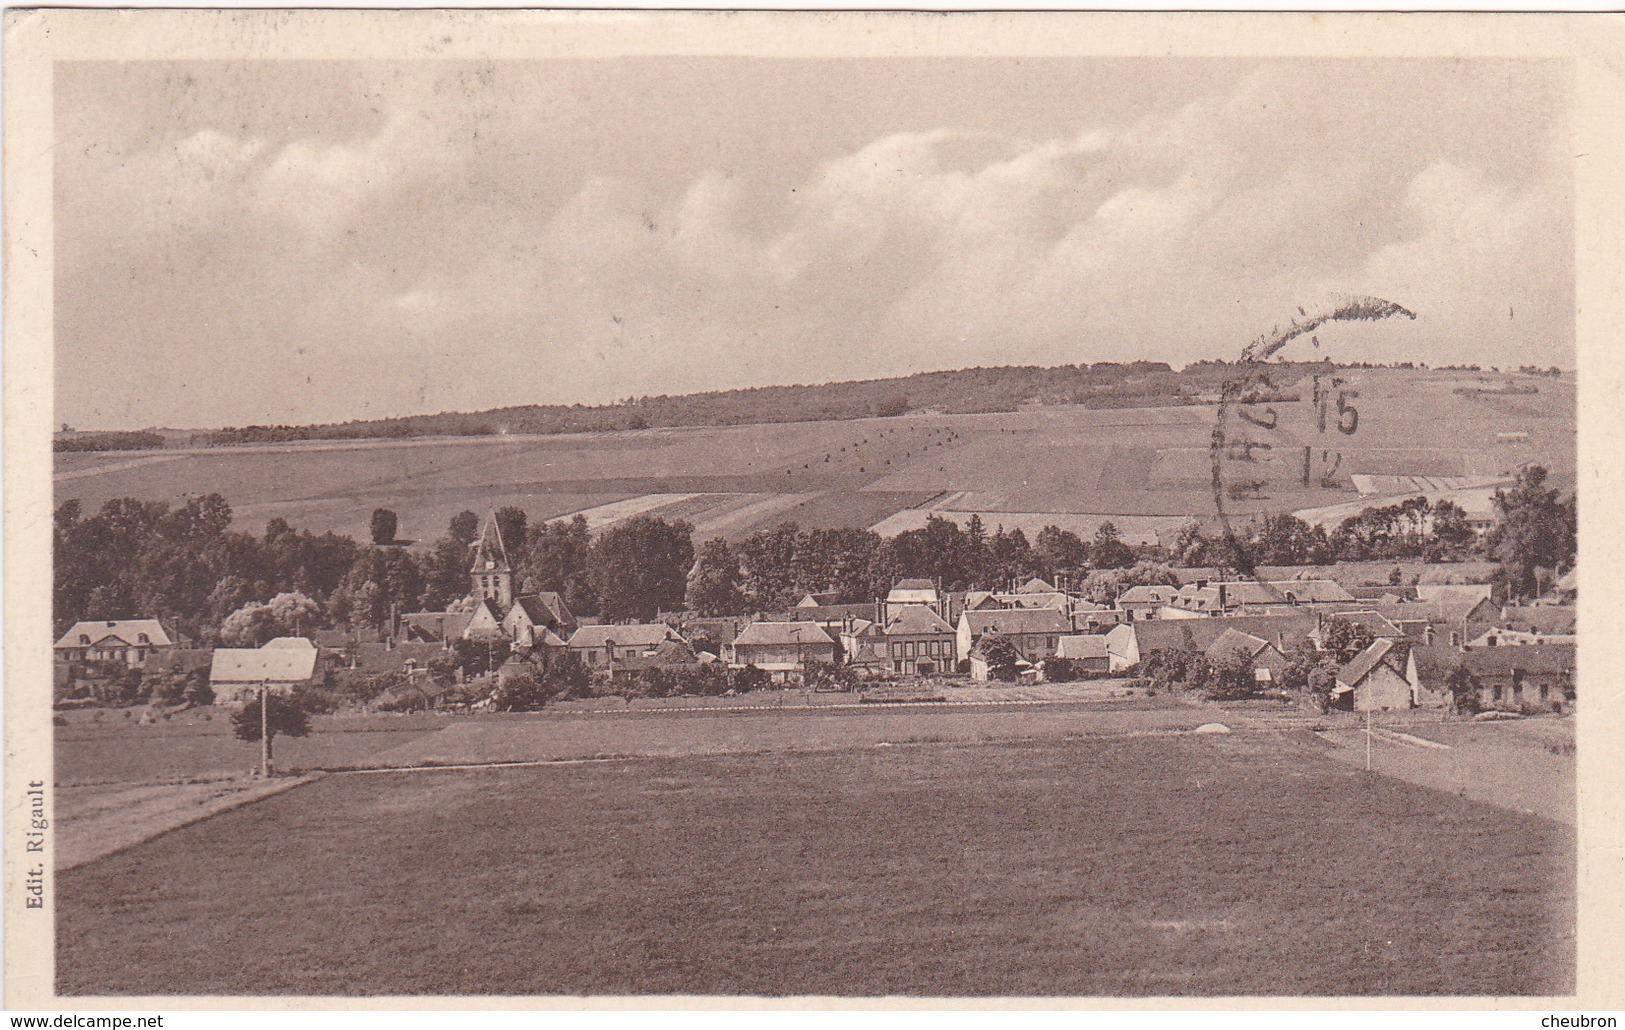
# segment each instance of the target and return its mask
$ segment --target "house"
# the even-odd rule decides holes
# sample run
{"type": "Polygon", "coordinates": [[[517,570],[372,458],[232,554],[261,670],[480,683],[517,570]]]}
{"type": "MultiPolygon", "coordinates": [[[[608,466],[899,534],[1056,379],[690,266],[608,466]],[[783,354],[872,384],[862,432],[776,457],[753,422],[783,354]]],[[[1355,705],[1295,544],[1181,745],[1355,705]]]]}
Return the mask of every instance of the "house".
{"type": "Polygon", "coordinates": [[[1042,579],[1035,577],[1013,590],[1004,592],[995,592],[992,596],[1000,606],[1008,608],[1051,608],[1062,611],[1071,611],[1074,598],[1042,579]]]}
{"type": "Polygon", "coordinates": [[[459,611],[413,613],[400,617],[401,632],[407,639],[438,642],[448,646],[458,639],[493,641],[505,638],[518,647],[557,646],[572,635],[579,624],[558,593],[549,591],[515,597],[513,571],[495,515],[488,517],[479,537],[469,546],[473,554],[469,571],[470,592],[457,606],[459,611]]]}
{"type": "Polygon", "coordinates": [[[148,658],[177,644],[177,639],[156,619],[125,619],[76,622],[54,645],[53,652],[56,662],[118,662],[130,666],[142,666],[148,658]]]}
{"type": "Polygon", "coordinates": [[[1487,626],[1471,623],[1464,646],[1469,648],[1547,644],[1574,644],[1577,640],[1577,616],[1575,607],[1560,605],[1540,605],[1524,607],[1504,607],[1500,617],[1487,626]]]}
{"type": "Polygon", "coordinates": [[[324,651],[342,651],[361,643],[373,643],[382,642],[385,636],[376,629],[371,627],[352,629],[339,628],[333,629],[319,629],[313,632],[312,638],[316,646],[324,651]]]}
{"type": "Polygon", "coordinates": [[[796,622],[815,622],[833,638],[837,637],[848,622],[855,620],[877,620],[880,606],[873,602],[797,607],[770,617],[767,621],[796,622]]]}
{"type": "Polygon", "coordinates": [[[1079,671],[1091,673],[1104,673],[1109,671],[1109,656],[1105,636],[1101,634],[1078,635],[1079,634],[1061,636],[1054,657],[1072,662],[1079,671]]]}
{"type": "Polygon", "coordinates": [[[1412,645],[1408,650],[1406,665],[1406,678],[1411,688],[1413,704],[1425,708],[1447,708],[1453,705],[1452,682],[1457,670],[1461,668],[1463,652],[1459,647],[1436,645],[1412,645]]]}
{"type": "Polygon", "coordinates": [[[386,676],[414,669],[425,669],[436,656],[441,655],[444,649],[432,643],[412,642],[363,642],[341,652],[323,652],[322,659],[328,669],[344,678],[386,676]]]}
{"type": "Polygon", "coordinates": [[[401,615],[400,620],[400,635],[404,640],[438,643],[448,647],[457,639],[462,639],[472,618],[472,612],[420,612],[401,615]]]}
{"type": "Polygon", "coordinates": [[[369,701],[369,707],[375,710],[396,711],[409,711],[440,707],[456,694],[456,685],[447,679],[424,672],[409,676],[387,687],[369,701]]]}
{"type": "Polygon", "coordinates": [[[1450,701],[1452,677],[1465,673],[1465,686],[1480,708],[1522,711],[1554,711],[1575,701],[1575,646],[1571,644],[1532,644],[1514,647],[1461,649],[1439,646],[1411,647],[1412,661],[1406,674],[1420,696],[1436,697],[1441,705],[1450,701]]]}
{"type": "Polygon", "coordinates": [[[1072,609],[1073,599],[1068,595],[1061,592],[1051,593],[1000,593],[992,595],[998,605],[1005,608],[1042,608],[1068,612],[1072,609]]]}
{"type": "Polygon", "coordinates": [[[302,648],[286,646],[253,648],[218,648],[213,651],[209,680],[217,703],[251,700],[263,687],[284,695],[296,689],[312,685],[318,674],[317,663],[318,651],[313,645],[302,648]]]}
{"type": "Polygon", "coordinates": [[[812,622],[764,622],[752,623],[744,628],[732,644],[732,666],[737,668],[752,665],[762,670],[781,675],[801,671],[811,662],[833,663],[836,658],[836,643],[821,626],[812,622]]]}
{"type": "Polygon", "coordinates": [[[264,648],[316,649],[316,645],[309,639],[301,636],[283,636],[274,638],[260,645],[264,648]]]}
{"type": "Polygon", "coordinates": [[[172,680],[186,680],[195,675],[207,680],[212,661],[213,648],[188,648],[174,647],[164,649],[149,657],[142,667],[143,679],[149,681],[172,680]]]}
{"type": "Polygon", "coordinates": [[[602,668],[611,680],[628,678],[649,670],[689,667],[702,663],[691,645],[684,639],[666,639],[635,654],[617,657],[613,663],[602,668]]]}
{"type": "Polygon", "coordinates": [[[675,627],[683,638],[699,649],[718,655],[724,654],[742,629],[754,620],[749,616],[741,615],[725,616],[686,616],[679,619],[675,627]]]}
{"type": "Polygon", "coordinates": [[[957,596],[958,600],[959,612],[981,610],[995,610],[1004,607],[997,599],[993,593],[985,590],[971,590],[957,596]]]}
{"type": "Polygon", "coordinates": [[[1354,598],[1341,585],[1329,580],[1306,579],[1302,580],[1269,581],[1243,580],[1212,583],[1200,581],[1182,586],[1169,601],[1169,606],[1187,611],[1215,615],[1233,611],[1246,606],[1313,606],[1352,602],[1354,598]]]}
{"type": "Polygon", "coordinates": [[[141,679],[160,679],[171,676],[183,678],[193,673],[202,673],[208,676],[208,670],[215,661],[215,648],[170,647],[160,651],[141,664],[141,679]]]}
{"type": "Polygon", "coordinates": [[[1261,686],[1280,685],[1287,663],[1283,650],[1270,641],[1230,626],[1204,650],[1205,657],[1214,664],[1227,661],[1238,652],[1246,657],[1255,682],[1261,686]]]}
{"type": "Polygon", "coordinates": [[[624,663],[640,664],[647,652],[652,651],[667,641],[686,641],[674,630],[664,623],[647,624],[602,624],[581,626],[570,638],[567,645],[570,652],[576,654],[589,670],[608,672],[613,676],[617,665],[624,663]]]}
{"type": "Polygon", "coordinates": [[[878,621],[859,619],[847,623],[841,630],[839,640],[844,662],[848,665],[861,668],[876,669],[888,669],[887,644],[884,629],[878,621]]]}
{"type": "Polygon", "coordinates": [[[1118,596],[1115,603],[1116,608],[1126,613],[1130,620],[1142,620],[1156,617],[1157,611],[1165,605],[1172,605],[1173,598],[1178,594],[1178,588],[1164,585],[1133,586],[1118,596]]]}
{"type": "Polygon", "coordinates": [[[796,608],[810,608],[831,606],[840,603],[840,592],[835,590],[830,590],[819,592],[812,592],[805,595],[797,604],[796,608]]]}
{"type": "MultiPolygon", "coordinates": [[[[972,680],[980,682],[989,682],[995,679],[992,665],[989,660],[989,653],[993,646],[1004,639],[998,632],[990,632],[979,638],[969,654],[970,669],[972,680]]],[[[1017,680],[1037,681],[1037,664],[1023,657],[1018,657],[1015,670],[1017,680]]]]}
{"type": "Polygon", "coordinates": [[[1324,641],[1328,624],[1334,619],[1364,630],[1373,638],[1384,638],[1396,640],[1407,639],[1411,636],[1406,630],[1386,618],[1378,612],[1370,610],[1339,611],[1331,615],[1320,618],[1313,639],[1317,647],[1324,648],[1324,641]]]}
{"type": "Polygon", "coordinates": [[[1054,654],[1060,637],[1072,634],[1073,628],[1070,618],[1064,613],[1053,609],[1013,609],[986,611],[968,611],[961,614],[956,633],[956,657],[968,660],[977,641],[986,634],[995,633],[1016,647],[1026,661],[1035,665],[1054,654]]]}
{"type": "Polygon", "coordinates": [[[557,592],[548,591],[517,597],[501,622],[501,630],[516,647],[563,646],[579,625],[557,592]]]}
{"type": "Polygon", "coordinates": [[[1391,640],[1379,638],[1338,671],[1332,693],[1333,705],[1357,711],[1409,710],[1413,706],[1413,690],[1407,674],[1408,645],[1391,640]]]}
{"type": "Polygon", "coordinates": [[[953,672],[956,662],[956,631],[932,609],[921,605],[906,605],[884,626],[885,652],[890,671],[904,675],[931,675],[953,672]]]}
{"type": "Polygon", "coordinates": [[[1557,579],[1550,594],[1551,598],[1559,603],[1568,604],[1574,604],[1577,599],[1577,568],[1568,571],[1557,579]]]}
{"type": "Polygon", "coordinates": [[[1414,585],[1385,585],[1371,586],[1356,585],[1344,587],[1357,601],[1396,603],[1419,600],[1418,586],[1414,585]]]}
{"type": "Polygon", "coordinates": [[[1111,629],[1128,621],[1131,613],[1101,606],[1076,607],[1070,616],[1074,634],[1103,634],[1111,629]]]}
{"type": "Polygon", "coordinates": [[[1392,604],[1376,603],[1368,607],[1403,631],[1407,640],[1425,645],[1437,643],[1459,646],[1467,639],[1469,624],[1492,621],[1500,611],[1489,599],[1480,601],[1454,600],[1406,602],[1392,604]]]}
{"type": "Polygon", "coordinates": [[[1414,600],[1428,602],[1466,602],[1476,603],[1491,600],[1493,588],[1490,584],[1420,583],[1412,588],[1415,593],[1414,600]]]}
{"type": "Polygon", "coordinates": [[[462,634],[462,640],[495,640],[505,638],[504,625],[504,617],[495,601],[488,598],[478,598],[470,614],[470,618],[462,634]]]}
{"type": "Polygon", "coordinates": [[[1233,628],[1268,642],[1283,654],[1311,639],[1317,625],[1315,617],[1308,612],[1282,616],[1230,616],[1195,619],[1161,619],[1126,623],[1106,633],[1111,671],[1120,671],[1132,668],[1157,650],[1175,650],[1193,654],[1205,652],[1210,645],[1228,630],[1233,628]]]}
{"type": "Polygon", "coordinates": [[[924,605],[935,609],[941,604],[942,598],[934,582],[923,578],[898,580],[888,593],[884,603],[884,621],[889,622],[902,607],[910,605],[924,605]]]}

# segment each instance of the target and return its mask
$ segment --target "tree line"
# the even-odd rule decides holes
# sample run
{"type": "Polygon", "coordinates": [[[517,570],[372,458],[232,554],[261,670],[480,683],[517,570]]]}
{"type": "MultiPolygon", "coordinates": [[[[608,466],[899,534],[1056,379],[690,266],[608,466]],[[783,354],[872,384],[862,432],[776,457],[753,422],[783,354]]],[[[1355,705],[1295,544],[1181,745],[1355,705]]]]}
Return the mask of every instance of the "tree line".
{"type": "MultiPolygon", "coordinates": [[[[789,522],[731,542],[718,538],[695,545],[690,524],[643,514],[592,534],[581,516],[531,525],[523,509],[509,506],[496,512],[519,592],[556,591],[573,612],[612,621],[653,621],[659,613],[681,610],[712,616],[784,610],[809,592],[833,591],[840,603],[866,602],[884,596],[899,578],[928,578],[948,589],[1000,588],[1035,576],[1064,579],[1093,600],[1107,603],[1128,586],[1174,582],[1168,566],[1250,569],[1255,565],[1330,564],[1339,560],[1492,558],[1500,563],[1502,584],[1513,599],[1539,592],[1541,570],[1565,571],[1574,564],[1577,524],[1575,501],[1546,485],[1547,470],[1531,466],[1495,498],[1496,522],[1486,535],[1475,534],[1456,505],[1415,500],[1365,510],[1328,532],[1287,514],[1264,518],[1235,537],[1209,532],[1193,520],[1166,546],[1129,546],[1108,521],[1088,539],[1051,525],[1030,541],[1020,529],[992,529],[973,514],[963,526],[933,514],[922,528],[886,538],[867,530],[807,528],[789,522]]],[[[296,530],[281,518],[270,519],[261,535],[234,528],[230,504],[216,493],[179,505],[117,497],[89,515],[72,499],[55,510],[53,610],[58,634],[78,620],[161,616],[193,639],[250,641],[322,627],[387,627],[400,613],[447,610],[467,601],[471,548],[479,533],[479,517],[468,510],[451,519],[445,534],[425,549],[359,544],[346,535],[296,530]]],[[[375,537],[392,536],[393,515],[375,517],[375,537]]]]}

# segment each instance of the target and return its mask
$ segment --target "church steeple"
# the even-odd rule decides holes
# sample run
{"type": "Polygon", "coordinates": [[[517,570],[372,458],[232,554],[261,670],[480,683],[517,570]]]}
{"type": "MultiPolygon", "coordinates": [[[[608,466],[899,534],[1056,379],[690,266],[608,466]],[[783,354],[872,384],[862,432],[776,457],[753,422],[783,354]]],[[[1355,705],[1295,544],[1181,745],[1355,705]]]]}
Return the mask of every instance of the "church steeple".
{"type": "Polygon", "coordinates": [[[512,604],[512,572],[499,526],[493,514],[488,516],[479,538],[472,547],[474,557],[471,569],[471,596],[492,601],[501,614],[512,604]]]}

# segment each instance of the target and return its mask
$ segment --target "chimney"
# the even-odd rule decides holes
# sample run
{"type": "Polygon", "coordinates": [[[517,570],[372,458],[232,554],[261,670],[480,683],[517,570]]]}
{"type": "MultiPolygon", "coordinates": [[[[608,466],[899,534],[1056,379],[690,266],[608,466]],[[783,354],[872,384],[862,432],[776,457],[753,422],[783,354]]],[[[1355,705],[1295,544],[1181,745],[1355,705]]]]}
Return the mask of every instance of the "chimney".
{"type": "Polygon", "coordinates": [[[1217,584],[1218,598],[1218,605],[1222,613],[1226,606],[1226,584],[1221,582],[1217,584]]]}

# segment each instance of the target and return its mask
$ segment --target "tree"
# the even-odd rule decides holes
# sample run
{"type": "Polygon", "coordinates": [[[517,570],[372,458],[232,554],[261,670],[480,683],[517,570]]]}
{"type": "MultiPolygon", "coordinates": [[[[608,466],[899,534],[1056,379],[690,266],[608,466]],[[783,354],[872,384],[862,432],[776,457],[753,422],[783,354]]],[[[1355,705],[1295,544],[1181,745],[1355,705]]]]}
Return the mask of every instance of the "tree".
{"type": "Polygon", "coordinates": [[[984,637],[980,645],[983,657],[987,665],[989,679],[1004,682],[1013,682],[1017,677],[1017,670],[1021,655],[1014,645],[991,634],[992,638],[984,637]]]}
{"type": "Polygon", "coordinates": [[[1280,684],[1284,690],[1293,691],[1308,690],[1311,673],[1321,665],[1321,656],[1312,643],[1307,640],[1298,640],[1285,651],[1285,661],[1280,684]]]}
{"type": "Polygon", "coordinates": [[[454,666],[468,675],[483,675],[495,671],[506,662],[511,653],[511,644],[506,638],[494,637],[489,639],[458,638],[453,642],[454,666]]]}
{"type": "Polygon", "coordinates": [[[1342,662],[1350,661],[1373,642],[1375,638],[1367,627],[1333,615],[1324,621],[1321,632],[1321,645],[1324,650],[1333,654],[1342,662]]]}
{"type": "Polygon", "coordinates": [[[1093,571],[1085,577],[1081,589],[1089,601],[1102,604],[1112,604],[1121,593],[1135,586],[1173,586],[1177,584],[1177,579],[1167,564],[1141,561],[1125,569],[1109,569],[1093,571]]]}
{"type": "Polygon", "coordinates": [[[770,675],[755,665],[751,664],[736,670],[732,670],[730,677],[730,689],[739,693],[743,693],[767,688],[771,683],[770,675]]]}
{"type": "Polygon", "coordinates": [[[498,530],[506,547],[513,551],[526,546],[528,516],[523,509],[515,506],[506,506],[497,510],[494,516],[498,530]]]}
{"type": "Polygon", "coordinates": [[[215,694],[209,682],[207,673],[202,670],[198,670],[193,674],[188,675],[184,696],[185,700],[193,707],[205,707],[215,704],[215,694]]]}
{"type": "Polygon", "coordinates": [[[534,672],[527,670],[504,678],[493,695],[493,705],[497,710],[506,712],[539,710],[557,697],[559,692],[556,686],[534,672]]]}
{"type": "Polygon", "coordinates": [[[392,544],[395,540],[398,527],[397,514],[389,509],[379,508],[373,511],[371,519],[371,540],[376,545],[383,545],[392,544]]]}
{"type": "Polygon", "coordinates": [[[1131,567],[1135,562],[1135,555],[1132,549],[1121,541],[1121,534],[1114,524],[1108,521],[1101,524],[1096,531],[1090,550],[1090,560],[1094,567],[1102,569],[1113,569],[1131,567]]]}
{"type": "MultiPolygon", "coordinates": [[[[304,737],[310,733],[309,717],[305,706],[296,698],[269,691],[265,694],[266,700],[264,722],[269,738],[266,744],[266,757],[273,758],[274,741],[277,736],[304,737]]],[[[261,697],[256,696],[233,715],[233,730],[237,739],[248,742],[260,742],[262,729],[261,697]]]]}
{"type": "Polygon", "coordinates": [[[448,538],[456,543],[461,545],[464,551],[476,540],[479,532],[479,519],[477,514],[472,511],[465,510],[460,512],[450,520],[448,527],[448,538]]]}
{"type": "Polygon", "coordinates": [[[1061,572],[1074,572],[1085,568],[1089,561],[1089,549],[1075,533],[1051,525],[1043,528],[1036,538],[1035,557],[1047,574],[1054,575],[1061,572]]]}
{"type": "Polygon", "coordinates": [[[739,563],[724,539],[718,538],[705,542],[701,547],[697,559],[687,578],[685,601],[689,611],[708,616],[735,614],[744,610],[744,598],[740,588],[741,573],[739,563]]]}
{"type": "Polygon", "coordinates": [[[578,514],[566,522],[545,523],[529,531],[529,539],[519,555],[514,556],[518,580],[524,592],[551,591],[561,593],[571,611],[578,614],[599,614],[601,602],[593,588],[588,572],[592,542],[585,518],[578,514]]]}
{"type": "Polygon", "coordinates": [[[1256,684],[1251,657],[1245,649],[1238,647],[1223,655],[1210,665],[1208,681],[1208,693],[1210,698],[1221,700],[1239,700],[1252,696],[1256,691],[1256,684]]]}
{"type": "Polygon", "coordinates": [[[1209,563],[1208,544],[1196,519],[1190,518],[1180,525],[1170,550],[1171,562],[1182,567],[1199,567],[1209,563]]]}
{"type": "Polygon", "coordinates": [[[1256,560],[1262,564],[1279,565],[1301,565],[1316,557],[1317,545],[1324,545],[1324,532],[1317,541],[1316,529],[1298,517],[1287,513],[1266,517],[1259,529],[1254,544],[1256,560]]]}
{"type": "Polygon", "coordinates": [[[1450,500],[1440,500],[1432,508],[1432,543],[1427,556],[1430,561],[1463,560],[1471,555],[1477,536],[1467,521],[1465,510],[1450,500]]]}
{"type": "Polygon", "coordinates": [[[532,662],[540,679],[556,696],[571,697],[580,696],[585,692],[591,681],[591,673],[577,652],[565,650],[543,650],[533,656],[532,662]]]}
{"type": "Polygon", "coordinates": [[[1472,714],[1482,710],[1473,676],[1464,666],[1458,664],[1451,669],[1446,678],[1446,686],[1450,693],[1454,710],[1459,714],[1472,714]]]}
{"type": "Polygon", "coordinates": [[[793,603],[799,580],[797,569],[797,551],[799,540],[799,528],[795,522],[784,522],[773,528],[752,533],[740,542],[735,552],[741,569],[741,583],[747,607],[755,611],[769,611],[793,603]]]}
{"type": "Polygon", "coordinates": [[[157,531],[176,543],[201,544],[225,532],[232,520],[232,510],[224,498],[217,492],[206,495],[188,497],[185,505],[166,514],[158,520],[157,531]]]}
{"type": "Polygon", "coordinates": [[[221,640],[229,645],[256,647],[275,637],[307,633],[316,628],[320,619],[320,606],[306,595],[296,592],[284,592],[263,603],[250,600],[225,619],[221,626],[221,640]]]}
{"type": "Polygon", "coordinates": [[[1032,547],[1020,527],[1007,532],[1001,526],[997,527],[989,542],[989,566],[986,573],[992,583],[1004,583],[1024,580],[1035,572],[1032,547]]]}
{"type": "Polygon", "coordinates": [[[1572,498],[1566,503],[1559,499],[1559,491],[1544,486],[1548,473],[1542,466],[1528,466],[1519,472],[1516,482],[1510,490],[1497,490],[1493,498],[1497,519],[1486,540],[1487,549],[1501,565],[1501,575],[1509,595],[1515,598],[1531,597],[1539,593],[1538,569],[1562,571],[1573,566],[1576,552],[1575,517],[1576,511],[1572,498]]]}
{"type": "Polygon", "coordinates": [[[593,586],[602,601],[601,615],[606,619],[652,621],[661,610],[675,610],[683,604],[687,575],[694,563],[691,526],[682,520],[670,523],[656,516],[638,515],[607,530],[592,543],[589,570],[593,586]]]}

